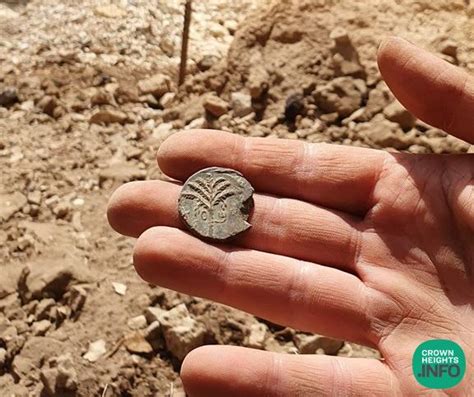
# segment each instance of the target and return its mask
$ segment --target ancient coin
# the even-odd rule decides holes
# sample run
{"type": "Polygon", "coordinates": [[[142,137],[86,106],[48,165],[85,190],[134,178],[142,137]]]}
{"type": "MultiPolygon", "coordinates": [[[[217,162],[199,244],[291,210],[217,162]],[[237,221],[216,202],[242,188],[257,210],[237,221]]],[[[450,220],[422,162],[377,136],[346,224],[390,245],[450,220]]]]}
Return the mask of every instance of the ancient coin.
{"type": "Polygon", "coordinates": [[[252,198],[254,189],[241,173],[231,169],[211,167],[199,171],[188,178],[183,187],[178,202],[178,212],[183,222],[192,233],[202,238],[217,241],[225,241],[248,229],[251,225],[247,221],[254,202],[252,198]]]}

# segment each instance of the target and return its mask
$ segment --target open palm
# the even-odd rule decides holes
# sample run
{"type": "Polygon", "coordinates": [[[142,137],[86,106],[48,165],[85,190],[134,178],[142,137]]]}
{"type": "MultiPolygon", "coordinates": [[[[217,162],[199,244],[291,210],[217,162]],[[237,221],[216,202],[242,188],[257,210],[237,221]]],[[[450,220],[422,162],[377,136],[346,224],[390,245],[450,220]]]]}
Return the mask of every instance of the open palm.
{"type": "MultiPolygon", "coordinates": [[[[367,149],[269,139],[249,139],[221,132],[200,130],[175,134],[161,146],[158,157],[160,168],[171,177],[182,181],[198,170],[210,166],[233,168],[243,173],[257,191],[251,229],[229,245],[210,245],[183,231],[177,214],[178,185],[162,181],[133,182],[120,187],[111,198],[108,213],[110,224],[121,233],[138,238],[134,253],[134,263],[139,274],[149,282],[230,305],[278,323],[376,347],[381,351],[384,361],[323,356],[286,355],[228,346],[205,346],[192,351],[183,363],[182,376],[187,393],[192,396],[399,395],[413,395],[427,390],[418,385],[412,373],[411,360],[416,346],[428,339],[450,339],[460,344],[468,356],[467,375],[472,374],[474,304],[474,156],[469,154],[448,156],[396,154],[367,149]]],[[[379,64],[384,78],[402,103],[420,118],[474,144],[474,81],[461,71],[399,39],[389,39],[379,50],[379,64]]],[[[464,396],[473,385],[467,376],[458,386],[449,390],[447,394],[464,396]]]]}

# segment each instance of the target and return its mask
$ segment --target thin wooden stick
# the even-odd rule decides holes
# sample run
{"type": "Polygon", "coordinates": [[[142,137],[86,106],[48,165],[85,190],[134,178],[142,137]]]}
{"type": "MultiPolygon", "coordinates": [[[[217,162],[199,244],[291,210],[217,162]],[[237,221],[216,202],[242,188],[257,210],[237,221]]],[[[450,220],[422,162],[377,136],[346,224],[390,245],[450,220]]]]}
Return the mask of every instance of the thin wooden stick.
{"type": "Polygon", "coordinates": [[[182,85],[185,79],[186,72],[187,56],[188,49],[189,31],[190,24],[191,20],[192,6],[192,0],[186,0],[185,6],[184,21],[182,36],[181,54],[181,58],[179,72],[179,77],[178,86],[182,85]]]}

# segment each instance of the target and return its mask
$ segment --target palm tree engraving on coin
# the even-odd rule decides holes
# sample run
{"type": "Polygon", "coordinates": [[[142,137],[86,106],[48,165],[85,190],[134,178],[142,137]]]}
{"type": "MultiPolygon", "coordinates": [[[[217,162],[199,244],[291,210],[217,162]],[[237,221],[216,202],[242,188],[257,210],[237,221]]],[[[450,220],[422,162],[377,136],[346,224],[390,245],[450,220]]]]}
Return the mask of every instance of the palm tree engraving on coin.
{"type": "Polygon", "coordinates": [[[181,220],[191,232],[201,238],[219,241],[225,241],[241,233],[252,226],[247,222],[250,212],[253,207],[253,196],[254,189],[241,173],[231,169],[215,167],[210,167],[199,171],[188,178],[183,187],[178,202],[178,210],[181,220]]]}

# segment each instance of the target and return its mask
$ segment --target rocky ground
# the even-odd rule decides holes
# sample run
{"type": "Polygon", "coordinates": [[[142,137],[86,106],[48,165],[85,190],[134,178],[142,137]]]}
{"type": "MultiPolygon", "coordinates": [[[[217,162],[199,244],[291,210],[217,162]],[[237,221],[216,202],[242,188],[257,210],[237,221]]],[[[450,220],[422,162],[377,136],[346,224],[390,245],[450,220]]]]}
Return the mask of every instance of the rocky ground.
{"type": "Polygon", "coordinates": [[[474,8],[468,1],[410,0],[404,2],[367,0],[268,1],[254,2],[248,0],[195,2],[190,41],[190,55],[187,81],[180,89],[176,86],[183,4],[179,1],[69,1],[37,0],[28,2],[0,1],[0,252],[2,259],[0,274],[0,389],[3,395],[28,396],[183,396],[178,374],[181,360],[194,347],[207,343],[233,344],[293,354],[317,353],[379,358],[378,352],[361,346],[279,326],[227,307],[145,284],[134,272],[130,256],[133,242],[112,232],[106,223],[105,206],[111,191],[124,181],[162,177],[153,157],[164,138],[183,128],[218,128],[247,136],[269,136],[424,153],[469,152],[469,145],[413,118],[396,102],[379,76],[375,61],[376,47],[383,36],[395,33],[437,52],[439,56],[472,72],[474,68],[474,8]]]}

